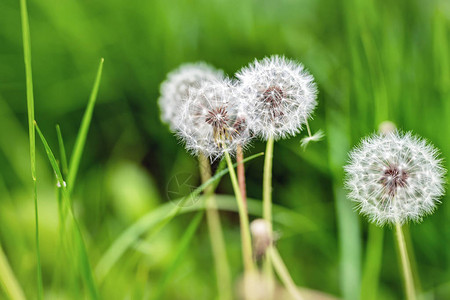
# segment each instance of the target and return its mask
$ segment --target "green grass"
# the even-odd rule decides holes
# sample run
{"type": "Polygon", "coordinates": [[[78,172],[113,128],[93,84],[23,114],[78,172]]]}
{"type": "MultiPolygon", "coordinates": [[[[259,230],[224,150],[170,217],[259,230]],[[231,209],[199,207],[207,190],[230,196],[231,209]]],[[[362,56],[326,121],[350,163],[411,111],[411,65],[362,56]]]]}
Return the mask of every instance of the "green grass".
{"type": "Polygon", "coordinates": [[[80,128],[76,139],[73,152],[71,156],[70,162],[70,166],[67,177],[67,181],[69,194],[71,194],[74,186],[80,163],[82,155],[85,145],[89,128],[91,121],[95,104],[97,98],[102,72],[104,59],[102,58],[100,62],[94,84],[85,113],[84,113],[80,128]]]}
{"type": "Polygon", "coordinates": [[[69,226],[64,233],[73,238],[76,249],[76,252],[79,256],[77,262],[78,266],[80,269],[81,276],[88,290],[91,299],[98,299],[99,297],[97,288],[93,277],[93,273],[90,264],[85,244],[83,240],[81,229],[73,213],[71,206],[70,194],[68,186],[66,187],[62,174],[55,157],[46,140],[39,128],[36,122],[34,122],[37,131],[46,151],[49,161],[56,176],[57,183],[61,188],[63,201],[62,210],[63,215],[61,218],[63,221],[62,226],[69,226]]]}
{"type": "MultiPolygon", "coordinates": [[[[117,299],[131,298],[214,299],[216,291],[214,270],[202,267],[213,262],[205,223],[195,214],[203,211],[202,203],[175,211],[166,194],[167,184],[174,175],[184,172],[198,175],[197,163],[160,121],[156,100],[159,95],[159,85],[169,71],[184,62],[204,60],[232,74],[253,59],[272,54],[283,54],[303,62],[316,79],[319,87],[319,105],[310,125],[313,131],[324,129],[325,141],[311,145],[303,152],[299,145],[302,135],[275,143],[273,166],[274,231],[280,235],[277,247],[296,284],[349,299],[376,297],[389,300],[403,297],[401,270],[395,251],[395,239],[389,227],[378,231],[357,215],[343,188],[343,165],[347,159],[347,152],[363,136],[375,131],[382,120],[391,119],[403,130],[411,130],[433,142],[441,151],[446,165],[450,168],[450,52],[450,11],[447,1],[397,1],[388,3],[362,0],[244,1],[158,0],[126,4],[122,1],[92,2],[27,1],[0,3],[0,174],[2,195],[0,199],[0,242],[12,274],[27,299],[51,298],[64,299],[92,298],[117,299]],[[35,149],[35,119],[45,134],[46,147],[35,149]],[[100,56],[108,62],[103,71],[101,62],[95,76],[93,68],[100,56]],[[55,188],[55,171],[59,180],[66,180],[67,188],[55,188]]],[[[410,224],[410,240],[405,230],[406,245],[414,249],[413,271],[421,278],[421,289],[430,300],[450,298],[450,230],[448,224],[450,209],[445,196],[434,214],[419,224],[410,224]]],[[[233,279],[242,275],[238,214],[231,183],[224,172],[217,178],[218,203],[233,279]]],[[[256,159],[246,165],[250,220],[261,216],[263,160],[256,159]]],[[[264,142],[257,141],[244,153],[247,157],[264,150],[264,142]]],[[[3,287],[0,297],[10,298],[12,293],[3,287]]]]}
{"type": "Polygon", "coordinates": [[[34,213],[35,223],[35,238],[36,252],[37,274],[37,281],[38,299],[43,299],[43,286],[40,249],[39,226],[39,219],[37,191],[36,159],[35,136],[34,121],[35,123],[34,108],[33,79],[32,78],[31,51],[30,32],[26,0],[21,0],[20,3],[22,27],[22,37],[24,57],[26,78],[26,85],[27,103],[28,117],[29,139],[30,152],[31,170],[31,174],[33,182],[33,188],[35,215],[34,213]]]}
{"type": "Polygon", "coordinates": [[[19,300],[25,299],[24,294],[6,258],[1,245],[0,246],[0,282],[2,287],[6,294],[10,299],[19,300]]]}

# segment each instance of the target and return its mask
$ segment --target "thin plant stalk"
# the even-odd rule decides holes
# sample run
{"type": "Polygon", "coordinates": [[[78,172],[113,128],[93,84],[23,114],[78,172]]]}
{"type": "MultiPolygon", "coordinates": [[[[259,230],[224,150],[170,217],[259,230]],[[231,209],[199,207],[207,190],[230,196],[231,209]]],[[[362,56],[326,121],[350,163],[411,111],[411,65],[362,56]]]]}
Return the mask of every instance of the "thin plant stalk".
{"type": "Polygon", "coordinates": [[[243,160],[244,158],[242,146],[238,145],[237,148],[236,154],[237,170],[237,175],[240,189],[246,211],[247,211],[247,203],[246,198],[247,200],[246,189],[245,170],[243,160]]]}
{"type": "Polygon", "coordinates": [[[43,299],[43,287],[40,252],[39,233],[39,215],[38,211],[37,188],[36,165],[35,145],[34,110],[33,79],[32,81],[31,49],[31,43],[29,23],[26,0],[21,0],[20,3],[22,30],[25,69],[26,77],[26,84],[27,104],[29,132],[30,148],[31,172],[33,184],[35,223],[35,236],[36,250],[37,272],[38,299],[43,299]]]}
{"type": "Polygon", "coordinates": [[[409,259],[406,246],[405,239],[403,234],[402,227],[399,223],[396,223],[396,235],[400,254],[403,274],[405,287],[406,297],[409,300],[417,300],[416,296],[414,284],[413,276],[409,259]]]}
{"type": "MultiPolygon", "coordinates": [[[[219,299],[224,300],[232,300],[232,294],[231,273],[226,253],[226,248],[219,214],[214,194],[214,189],[213,185],[209,185],[204,192],[207,198],[206,203],[206,217],[215,266],[217,283],[219,295],[219,299]]],[[[201,154],[200,153],[199,158],[200,171],[202,182],[203,184],[211,178],[211,168],[207,157],[201,154]]]]}
{"type": "Polygon", "coordinates": [[[255,269],[253,261],[252,248],[248,216],[245,209],[243,200],[240,191],[239,186],[234,168],[229,154],[225,151],[225,156],[227,163],[235,195],[238,207],[240,219],[240,224],[242,244],[242,252],[245,271],[247,273],[251,272],[255,269]]]}
{"type": "MultiPolygon", "coordinates": [[[[272,236],[272,172],[273,156],[274,138],[270,137],[267,142],[266,148],[264,165],[263,182],[263,219],[267,221],[270,236],[272,236]]],[[[274,288],[273,272],[272,269],[271,256],[267,255],[264,262],[263,266],[264,272],[269,284],[269,292],[273,292],[274,288]]]]}
{"type": "Polygon", "coordinates": [[[273,151],[274,141],[273,137],[268,139],[266,147],[264,166],[263,183],[263,217],[268,223],[271,232],[272,230],[272,173],[273,151]]]}
{"type": "Polygon", "coordinates": [[[291,295],[293,299],[297,300],[301,300],[303,299],[299,292],[297,287],[294,282],[290,274],[279,253],[276,248],[272,246],[267,249],[268,253],[271,258],[273,266],[283,284],[291,295]]]}

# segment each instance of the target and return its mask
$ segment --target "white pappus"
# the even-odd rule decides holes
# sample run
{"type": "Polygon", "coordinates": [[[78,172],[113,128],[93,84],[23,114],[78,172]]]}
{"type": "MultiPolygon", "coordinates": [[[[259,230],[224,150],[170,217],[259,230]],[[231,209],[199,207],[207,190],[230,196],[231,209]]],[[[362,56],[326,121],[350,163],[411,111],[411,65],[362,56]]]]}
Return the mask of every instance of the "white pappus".
{"type": "Polygon", "coordinates": [[[345,166],[346,176],[345,186],[349,191],[348,197],[357,203],[357,208],[360,212],[378,225],[389,223],[393,224],[397,223],[402,224],[410,220],[415,221],[421,221],[424,216],[433,212],[440,198],[444,193],[444,176],[446,172],[442,165],[441,160],[438,156],[438,150],[424,140],[411,134],[395,131],[385,134],[374,134],[364,139],[359,146],[355,147],[350,153],[349,164],[345,166]]]}

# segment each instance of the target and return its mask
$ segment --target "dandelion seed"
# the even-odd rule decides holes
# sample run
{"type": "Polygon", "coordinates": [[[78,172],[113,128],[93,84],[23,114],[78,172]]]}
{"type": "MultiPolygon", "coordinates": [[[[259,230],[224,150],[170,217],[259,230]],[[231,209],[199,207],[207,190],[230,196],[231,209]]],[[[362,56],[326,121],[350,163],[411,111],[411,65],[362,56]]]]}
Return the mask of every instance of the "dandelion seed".
{"type": "Polygon", "coordinates": [[[325,135],[323,131],[322,130],[318,130],[314,135],[310,135],[306,137],[301,140],[301,146],[305,151],[306,149],[310,142],[317,142],[322,140],[325,135]]]}
{"type": "Polygon", "coordinates": [[[345,168],[346,174],[346,186],[349,191],[349,198],[357,203],[357,208],[361,214],[366,215],[371,221],[381,225],[388,223],[395,223],[402,224],[410,220],[415,221],[421,221],[424,216],[433,212],[440,198],[444,193],[444,181],[443,177],[446,171],[443,167],[438,156],[438,150],[424,140],[409,133],[404,134],[396,131],[383,134],[376,134],[364,139],[360,145],[351,151],[349,163],[345,168]]]}
{"type": "Polygon", "coordinates": [[[273,138],[276,139],[295,134],[299,132],[305,122],[311,115],[317,104],[316,98],[317,90],[313,77],[304,69],[303,65],[288,59],[282,56],[267,57],[260,61],[255,60],[252,64],[240,70],[236,75],[240,82],[239,97],[243,102],[248,112],[250,129],[256,134],[265,139],[273,138]]]}
{"type": "Polygon", "coordinates": [[[204,81],[222,79],[224,76],[223,71],[215,69],[211,66],[203,62],[196,63],[190,63],[182,65],[168,74],[166,80],[161,85],[160,91],[161,95],[158,102],[161,112],[161,119],[168,124],[173,132],[178,125],[179,120],[178,115],[179,109],[182,104],[187,98],[189,89],[198,85],[204,81]]]}
{"type": "Polygon", "coordinates": [[[245,146],[250,138],[250,133],[246,124],[246,117],[237,102],[234,83],[230,80],[226,79],[220,80],[204,81],[189,90],[187,99],[180,109],[179,121],[176,130],[177,134],[185,143],[187,149],[195,154],[201,153],[213,159],[222,156],[225,152],[234,153],[238,145],[245,146]]]}

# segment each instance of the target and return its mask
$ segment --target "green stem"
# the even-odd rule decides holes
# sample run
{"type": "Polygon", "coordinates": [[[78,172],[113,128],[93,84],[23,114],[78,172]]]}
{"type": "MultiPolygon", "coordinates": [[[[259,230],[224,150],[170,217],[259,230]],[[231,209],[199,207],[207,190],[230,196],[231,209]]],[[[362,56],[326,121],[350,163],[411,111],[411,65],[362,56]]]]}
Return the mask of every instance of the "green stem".
{"type": "Polygon", "coordinates": [[[2,249],[0,244],[0,282],[4,289],[6,294],[10,299],[15,300],[20,300],[25,299],[24,294],[12,270],[2,249]]]}
{"type": "Polygon", "coordinates": [[[413,277],[406,247],[405,239],[403,234],[402,227],[399,223],[396,223],[396,235],[400,254],[403,274],[405,287],[406,297],[409,300],[415,300],[416,298],[413,277]]]}
{"type": "MultiPolygon", "coordinates": [[[[270,236],[274,236],[272,234],[272,172],[273,154],[274,140],[272,136],[267,142],[265,154],[264,168],[263,179],[263,217],[267,222],[269,229],[270,236]]],[[[271,260],[271,256],[267,255],[264,262],[263,266],[264,272],[269,284],[268,289],[271,294],[274,290],[275,286],[274,285],[272,265],[271,260]]]]}
{"type": "Polygon", "coordinates": [[[237,147],[236,153],[237,171],[237,175],[240,189],[246,211],[247,211],[246,190],[245,170],[243,161],[244,157],[242,148],[239,144],[237,147]]]}
{"type": "Polygon", "coordinates": [[[255,268],[253,263],[251,238],[250,234],[249,225],[248,215],[247,215],[242,197],[234,168],[229,154],[225,151],[225,156],[227,163],[235,195],[238,207],[240,219],[240,223],[242,244],[242,250],[244,266],[246,273],[252,272],[255,268]]]}
{"type": "Polygon", "coordinates": [[[280,279],[285,286],[288,291],[291,295],[293,299],[298,300],[299,300],[303,299],[300,294],[297,287],[294,282],[290,274],[279,253],[276,248],[272,246],[268,248],[269,256],[271,257],[272,263],[280,279]]]}
{"type": "Polygon", "coordinates": [[[272,230],[272,171],[273,151],[274,139],[272,137],[268,139],[266,147],[264,166],[263,183],[263,217],[268,223],[270,227],[270,230],[272,230]]]}
{"type": "MultiPolygon", "coordinates": [[[[231,273],[226,253],[225,239],[224,238],[219,214],[214,194],[214,187],[211,185],[204,190],[207,197],[206,204],[206,215],[211,245],[215,266],[217,283],[219,295],[219,299],[224,300],[232,300],[232,294],[231,273]]],[[[204,183],[211,178],[211,170],[208,158],[203,155],[199,155],[200,175],[201,173],[202,183],[204,183]]]]}

